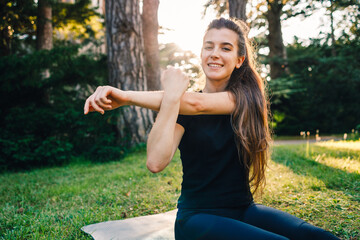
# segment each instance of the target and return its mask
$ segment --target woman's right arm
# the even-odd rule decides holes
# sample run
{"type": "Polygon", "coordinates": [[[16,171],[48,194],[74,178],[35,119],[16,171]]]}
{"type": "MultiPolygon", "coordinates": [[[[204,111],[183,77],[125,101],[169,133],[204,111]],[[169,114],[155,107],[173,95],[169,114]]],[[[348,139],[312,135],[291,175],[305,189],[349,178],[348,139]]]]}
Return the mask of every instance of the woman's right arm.
{"type": "Polygon", "coordinates": [[[178,69],[170,68],[163,73],[162,77],[162,81],[164,88],[164,93],[162,98],[159,112],[148,137],[147,144],[147,166],[150,171],[154,173],[162,171],[170,162],[178,146],[184,132],[184,128],[176,123],[178,117],[180,105],[180,100],[188,85],[189,81],[187,77],[178,69]]]}
{"type": "MultiPolygon", "coordinates": [[[[164,91],[125,91],[109,86],[103,86],[97,88],[95,92],[87,99],[84,108],[84,114],[95,111],[99,112],[103,115],[106,110],[112,110],[125,105],[133,105],[159,111],[164,95],[164,91]]],[[[180,114],[187,115],[212,114],[230,114],[233,110],[235,105],[232,96],[229,92],[203,93],[185,92],[180,100],[180,114]]]]}

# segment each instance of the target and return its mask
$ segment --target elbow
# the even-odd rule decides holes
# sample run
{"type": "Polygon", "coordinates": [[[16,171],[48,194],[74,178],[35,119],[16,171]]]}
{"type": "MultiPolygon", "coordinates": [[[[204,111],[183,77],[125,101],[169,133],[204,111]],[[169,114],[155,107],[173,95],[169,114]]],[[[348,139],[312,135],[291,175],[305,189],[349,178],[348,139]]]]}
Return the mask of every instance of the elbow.
{"type": "Polygon", "coordinates": [[[206,112],[206,108],[203,106],[205,106],[201,100],[202,99],[197,99],[193,104],[193,108],[195,112],[195,113],[199,114],[204,113],[206,112]]]}
{"type": "Polygon", "coordinates": [[[158,173],[162,171],[165,167],[163,167],[158,164],[154,163],[154,161],[150,161],[152,160],[148,158],[147,161],[146,165],[149,171],[153,173],[158,173]]]}
{"type": "Polygon", "coordinates": [[[147,167],[150,172],[154,173],[158,173],[162,171],[162,169],[158,167],[149,165],[148,163],[147,166],[147,167]]]}
{"type": "Polygon", "coordinates": [[[198,94],[195,94],[190,97],[185,98],[186,103],[189,107],[189,114],[195,114],[195,115],[203,113],[206,111],[205,106],[205,105],[201,96],[198,96],[198,94]]]}
{"type": "Polygon", "coordinates": [[[170,159],[170,155],[171,153],[167,151],[165,152],[158,148],[153,146],[154,147],[149,147],[153,145],[148,143],[150,142],[148,140],[147,150],[147,154],[146,165],[149,171],[153,173],[158,173],[165,169],[169,163],[171,158],[170,159]]]}

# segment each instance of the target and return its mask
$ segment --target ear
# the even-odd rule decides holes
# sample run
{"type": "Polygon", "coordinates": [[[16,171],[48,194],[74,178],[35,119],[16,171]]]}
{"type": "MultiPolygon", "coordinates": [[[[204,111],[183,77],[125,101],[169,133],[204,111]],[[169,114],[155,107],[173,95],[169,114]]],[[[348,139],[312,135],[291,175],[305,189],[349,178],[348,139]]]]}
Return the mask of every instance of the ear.
{"type": "Polygon", "coordinates": [[[237,57],[237,62],[235,67],[238,68],[240,68],[245,59],[245,56],[241,56],[237,57]]]}

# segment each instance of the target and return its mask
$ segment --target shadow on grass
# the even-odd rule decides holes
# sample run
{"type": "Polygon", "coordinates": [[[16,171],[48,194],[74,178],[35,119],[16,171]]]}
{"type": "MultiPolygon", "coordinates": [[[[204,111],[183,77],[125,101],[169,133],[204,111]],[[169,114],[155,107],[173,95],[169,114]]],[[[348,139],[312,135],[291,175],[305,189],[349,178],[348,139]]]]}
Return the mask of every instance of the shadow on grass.
{"type": "Polygon", "coordinates": [[[290,146],[292,147],[282,146],[276,147],[273,152],[272,159],[275,162],[286,166],[292,170],[295,174],[306,176],[311,176],[316,178],[320,180],[325,184],[326,188],[344,192],[347,195],[353,200],[360,202],[360,174],[354,173],[350,173],[346,171],[328,166],[321,163],[317,162],[310,157],[305,157],[304,147],[302,144],[297,146],[290,146]]]}

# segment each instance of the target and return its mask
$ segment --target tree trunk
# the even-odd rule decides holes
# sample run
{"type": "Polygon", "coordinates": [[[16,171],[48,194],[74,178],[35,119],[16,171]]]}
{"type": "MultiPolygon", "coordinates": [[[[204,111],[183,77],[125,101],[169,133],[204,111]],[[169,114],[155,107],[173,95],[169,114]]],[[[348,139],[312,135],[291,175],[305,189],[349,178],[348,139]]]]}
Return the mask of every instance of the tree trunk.
{"type": "Polygon", "coordinates": [[[37,27],[37,31],[36,46],[37,50],[45,49],[49,50],[52,49],[53,45],[53,40],[52,33],[53,35],[52,20],[52,8],[48,1],[44,0],[38,0],[38,6],[37,27]]]}
{"type": "MultiPolygon", "coordinates": [[[[109,75],[109,79],[110,85],[114,86],[123,90],[147,90],[144,64],[142,34],[142,28],[141,19],[139,11],[139,0],[134,0],[130,1],[124,0],[106,0],[105,9],[106,7],[106,30],[107,48],[109,75]]],[[[152,112],[146,109],[133,106],[129,107],[124,107],[119,119],[118,126],[119,134],[122,139],[127,141],[129,146],[133,146],[138,143],[145,142],[147,130],[152,126],[152,112]]]]}
{"type": "Polygon", "coordinates": [[[269,49],[270,49],[269,55],[270,67],[270,74],[272,80],[279,77],[284,73],[286,66],[286,58],[287,60],[286,50],[284,46],[282,35],[281,24],[280,19],[282,12],[282,8],[283,6],[281,2],[277,1],[268,1],[268,10],[266,14],[266,17],[268,21],[269,29],[269,33],[267,36],[269,49]]]}
{"type": "Polygon", "coordinates": [[[230,17],[234,17],[240,19],[244,21],[246,21],[247,18],[246,13],[246,8],[247,0],[228,0],[229,4],[229,15],[230,17]]]}
{"type": "Polygon", "coordinates": [[[337,53],[336,54],[335,43],[335,36],[334,31],[335,33],[334,26],[334,17],[333,17],[335,9],[334,11],[334,5],[333,0],[330,0],[330,5],[331,3],[330,10],[330,15],[331,25],[330,23],[331,31],[331,51],[332,57],[336,57],[337,53]]]}
{"type": "Polygon", "coordinates": [[[142,15],[143,31],[143,35],[145,55],[145,60],[146,74],[147,84],[148,90],[160,90],[161,86],[160,81],[160,73],[159,56],[158,33],[158,27],[159,29],[158,20],[158,12],[159,0],[143,0],[143,10],[142,15]]]}

